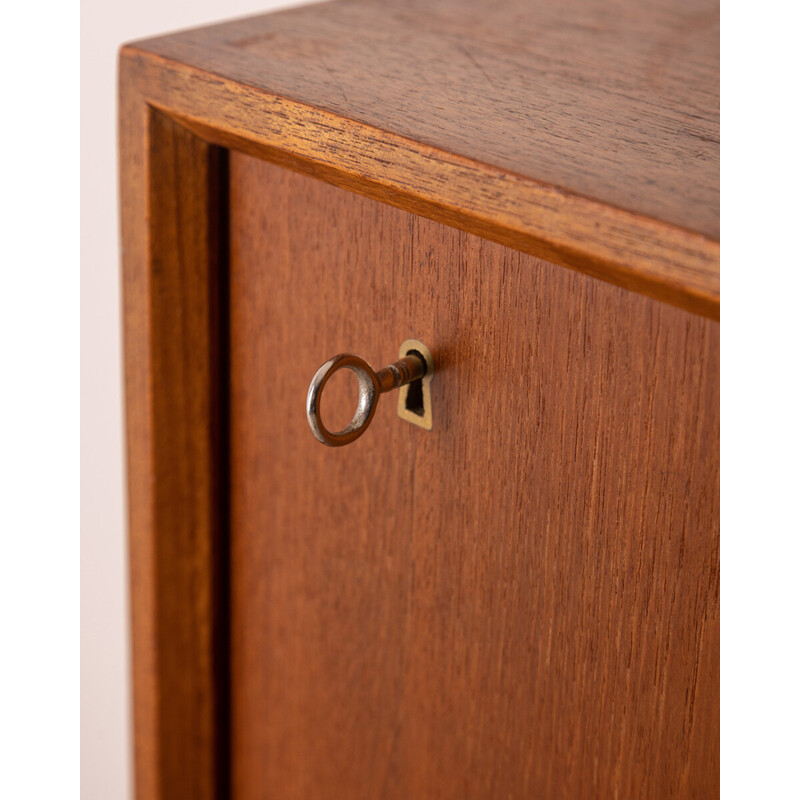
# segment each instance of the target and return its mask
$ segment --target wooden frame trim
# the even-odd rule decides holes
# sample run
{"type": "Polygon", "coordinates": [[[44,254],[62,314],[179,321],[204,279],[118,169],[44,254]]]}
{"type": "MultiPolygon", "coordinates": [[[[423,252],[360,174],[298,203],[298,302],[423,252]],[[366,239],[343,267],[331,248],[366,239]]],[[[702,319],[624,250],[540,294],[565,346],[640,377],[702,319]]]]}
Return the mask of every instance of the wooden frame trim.
{"type": "Polygon", "coordinates": [[[123,47],[120,68],[129,75],[149,104],[173,116],[206,140],[272,161],[385,202],[714,319],[719,319],[719,242],[692,231],[639,215],[328,112],[147,51],[147,42],[123,47]]]}
{"type": "Polygon", "coordinates": [[[228,796],[227,752],[227,471],[227,152],[201,139],[147,103],[126,69],[120,72],[120,130],[124,343],[133,665],[135,783],[138,798],[218,798],[228,796]]]}

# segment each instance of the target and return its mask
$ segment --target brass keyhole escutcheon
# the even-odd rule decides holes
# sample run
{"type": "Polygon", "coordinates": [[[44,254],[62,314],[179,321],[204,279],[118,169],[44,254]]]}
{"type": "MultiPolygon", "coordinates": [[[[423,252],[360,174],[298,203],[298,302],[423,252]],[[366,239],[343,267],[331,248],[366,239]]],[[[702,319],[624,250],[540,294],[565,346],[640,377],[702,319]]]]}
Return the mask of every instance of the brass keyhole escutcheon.
{"type": "Polygon", "coordinates": [[[420,358],[426,363],[426,370],[422,377],[409,383],[401,385],[399,391],[397,412],[399,417],[413,424],[428,430],[432,429],[431,383],[434,372],[434,365],[432,356],[429,349],[420,341],[415,339],[408,339],[400,345],[399,355],[401,359],[412,355],[420,358]]]}

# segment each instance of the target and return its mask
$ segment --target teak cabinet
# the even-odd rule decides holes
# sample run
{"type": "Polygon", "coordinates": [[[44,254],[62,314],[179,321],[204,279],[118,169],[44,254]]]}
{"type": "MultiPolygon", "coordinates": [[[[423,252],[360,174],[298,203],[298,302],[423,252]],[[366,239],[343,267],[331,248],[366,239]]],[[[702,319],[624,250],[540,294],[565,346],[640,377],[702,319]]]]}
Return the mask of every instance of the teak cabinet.
{"type": "MultiPolygon", "coordinates": [[[[130,44],[120,57],[120,129],[136,781],[138,798],[712,798],[719,794],[719,214],[718,7],[709,2],[379,2],[339,0],[130,44]],[[412,336],[433,352],[432,431],[400,421],[388,396],[364,436],[343,448],[324,448],[312,436],[305,419],[306,390],[317,367],[336,352],[353,352],[380,368],[412,336]]],[[[355,401],[344,382],[331,383],[329,412],[346,423],[355,401]]]]}

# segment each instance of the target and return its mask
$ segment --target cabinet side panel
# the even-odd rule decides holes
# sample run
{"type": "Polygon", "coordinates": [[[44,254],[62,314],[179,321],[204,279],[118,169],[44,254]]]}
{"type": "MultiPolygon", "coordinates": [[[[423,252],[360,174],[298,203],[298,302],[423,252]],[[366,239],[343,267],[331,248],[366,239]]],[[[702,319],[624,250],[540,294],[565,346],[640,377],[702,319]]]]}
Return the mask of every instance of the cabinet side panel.
{"type": "Polygon", "coordinates": [[[222,632],[226,629],[220,588],[225,561],[221,535],[225,528],[225,355],[221,344],[220,290],[226,266],[224,224],[227,155],[145,105],[135,71],[123,57],[120,70],[120,119],[125,367],[134,708],[135,784],[139,800],[218,797],[225,794],[225,686],[222,632]]]}
{"type": "Polygon", "coordinates": [[[232,776],[236,800],[255,798],[717,797],[719,720],[718,351],[719,324],[395,208],[242,155],[231,155],[231,570],[232,776]],[[431,433],[398,420],[392,396],[382,399],[369,432],[350,446],[332,450],[318,445],[307,428],[303,407],[309,380],[324,359],[339,352],[357,352],[377,368],[390,360],[409,336],[425,341],[436,357],[431,433]]]}

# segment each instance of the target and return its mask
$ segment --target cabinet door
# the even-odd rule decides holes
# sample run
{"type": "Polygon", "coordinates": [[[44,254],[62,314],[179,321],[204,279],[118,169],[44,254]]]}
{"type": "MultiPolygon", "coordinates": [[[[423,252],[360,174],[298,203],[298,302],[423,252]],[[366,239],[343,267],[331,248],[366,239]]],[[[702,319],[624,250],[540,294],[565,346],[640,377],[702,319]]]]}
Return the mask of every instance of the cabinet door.
{"type": "MultiPolygon", "coordinates": [[[[267,163],[233,152],[230,167],[230,590],[231,771],[234,798],[453,798],[712,797],[718,793],[719,542],[718,537],[718,323],[267,163]],[[339,352],[356,352],[377,368],[394,359],[401,341],[418,337],[434,352],[433,429],[428,432],[397,419],[394,396],[384,396],[368,432],[353,444],[333,450],[317,444],[306,424],[304,406],[309,381],[323,360],[339,352]]],[[[332,424],[348,420],[355,406],[355,389],[331,384],[328,409],[332,424]]]]}

